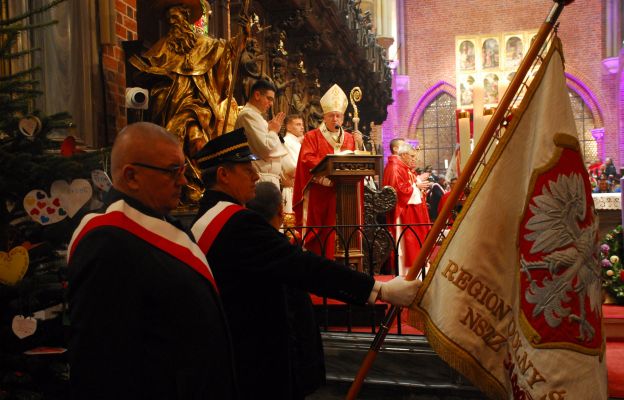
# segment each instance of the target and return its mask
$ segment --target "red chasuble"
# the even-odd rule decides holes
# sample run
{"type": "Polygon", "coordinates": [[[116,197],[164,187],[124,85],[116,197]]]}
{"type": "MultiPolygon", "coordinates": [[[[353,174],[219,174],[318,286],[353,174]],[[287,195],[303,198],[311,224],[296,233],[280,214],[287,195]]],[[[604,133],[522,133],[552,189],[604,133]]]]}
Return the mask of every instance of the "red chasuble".
{"type": "MultiPolygon", "coordinates": [[[[429,224],[429,220],[425,198],[419,192],[421,204],[407,204],[415,191],[413,184],[416,180],[415,176],[407,165],[396,155],[390,155],[384,172],[383,185],[393,186],[397,193],[397,203],[395,209],[387,214],[387,224],[429,224]]],[[[430,228],[428,225],[420,225],[409,228],[399,227],[390,230],[397,241],[400,237],[399,248],[399,275],[405,275],[414,262],[430,228]]]]}
{"type": "MultiPolygon", "coordinates": [[[[293,198],[293,208],[295,213],[297,225],[307,226],[336,225],[336,193],[334,187],[329,187],[311,182],[312,176],[310,170],[320,163],[327,154],[334,154],[334,147],[326,139],[319,128],[305,133],[299,156],[296,171],[293,198]]],[[[334,255],[335,239],[335,233],[325,227],[312,230],[306,230],[302,232],[305,248],[319,255],[324,255],[328,258],[332,259],[334,255]],[[323,247],[325,250],[324,254],[320,251],[323,247]]],[[[355,142],[353,137],[349,132],[344,132],[339,151],[350,150],[355,150],[355,142]]]]}

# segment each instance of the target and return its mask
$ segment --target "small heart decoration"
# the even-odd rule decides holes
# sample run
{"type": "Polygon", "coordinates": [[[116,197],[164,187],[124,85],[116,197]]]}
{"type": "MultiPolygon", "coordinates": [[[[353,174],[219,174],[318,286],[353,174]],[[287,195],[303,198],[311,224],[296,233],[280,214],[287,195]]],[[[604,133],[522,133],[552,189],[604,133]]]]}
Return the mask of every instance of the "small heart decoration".
{"type": "Polygon", "coordinates": [[[102,170],[93,170],[91,174],[92,181],[97,188],[105,192],[108,192],[112,186],[112,182],[106,172],[102,170]]]}
{"type": "Polygon", "coordinates": [[[57,197],[60,199],[60,203],[70,217],[73,217],[91,198],[93,193],[91,185],[86,179],[74,179],[70,185],[65,181],[62,180],[54,181],[51,186],[50,192],[53,197],[57,197]]]}
{"type": "Polygon", "coordinates": [[[34,334],[37,328],[37,322],[34,318],[30,317],[25,317],[21,315],[18,315],[13,318],[12,325],[12,330],[16,336],[20,339],[30,336],[34,334]]]}
{"type": "Polygon", "coordinates": [[[43,225],[55,223],[62,220],[68,216],[66,215],[61,215],[57,210],[57,206],[54,205],[55,201],[62,205],[62,201],[56,197],[49,198],[44,190],[36,189],[31,191],[24,197],[23,204],[25,210],[31,217],[35,221],[43,225]]]}
{"type": "Polygon", "coordinates": [[[38,117],[34,116],[29,116],[21,119],[18,123],[18,128],[23,135],[29,138],[31,138],[35,135],[39,133],[41,129],[41,121],[38,117]]]}
{"type": "Polygon", "coordinates": [[[5,252],[0,252],[0,283],[12,286],[19,282],[23,277],[27,271],[29,266],[29,257],[27,249],[21,246],[16,246],[7,253],[5,252]]]}

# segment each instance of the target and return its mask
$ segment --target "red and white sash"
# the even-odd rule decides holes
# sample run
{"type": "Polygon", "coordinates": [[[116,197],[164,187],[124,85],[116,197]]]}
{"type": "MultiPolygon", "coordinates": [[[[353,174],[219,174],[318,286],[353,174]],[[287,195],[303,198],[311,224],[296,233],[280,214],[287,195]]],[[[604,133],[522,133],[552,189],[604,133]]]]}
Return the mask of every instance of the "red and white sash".
{"type": "Polygon", "coordinates": [[[93,213],[85,216],[78,227],[74,232],[68,248],[68,262],[81,239],[90,231],[100,226],[113,226],[124,230],[130,233],[183,262],[210,281],[218,293],[218,288],[204,254],[186,233],[165,221],[142,213],[129,205],[123,200],[119,200],[108,207],[105,213],[101,214],[93,213]]]}
{"type": "Polygon", "coordinates": [[[191,231],[200,249],[206,254],[211,247],[215,239],[231,216],[244,209],[244,207],[234,203],[224,201],[220,201],[215,206],[210,209],[200,218],[196,222],[191,229],[191,231]]]}

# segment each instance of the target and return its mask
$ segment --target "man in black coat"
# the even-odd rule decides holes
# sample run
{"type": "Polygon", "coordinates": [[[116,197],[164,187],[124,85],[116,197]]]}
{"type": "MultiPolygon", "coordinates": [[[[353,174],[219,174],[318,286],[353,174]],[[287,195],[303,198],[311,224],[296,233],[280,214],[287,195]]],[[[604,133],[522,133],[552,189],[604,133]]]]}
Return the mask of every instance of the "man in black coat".
{"type": "Polygon", "coordinates": [[[258,214],[242,206],[254,196],[258,175],[250,162],[256,158],[250,151],[242,128],[212,140],[195,156],[202,171],[202,178],[207,189],[201,201],[197,220],[192,229],[193,234],[213,269],[221,293],[232,336],[239,385],[243,399],[294,399],[293,368],[289,345],[290,330],[287,312],[286,287],[289,286],[354,304],[372,303],[378,299],[402,306],[411,304],[420,285],[417,281],[408,282],[399,277],[387,283],[375,282],[372,277],[351,270],[343,265],[302,250],[290,244],[288,240],[258,214]]]}
{"type": "MultiPolygon", "coordinates": [[[[295,287],[285,286],[290,336],[289,341],[291,363],[293,374],[293,399],[303,399],[318,389],[325,381],[325,368],[322,341],[315,315],[312,302],[308,293],[295,287]]],[[[281,229],[284,218],[284,202],[280,190],[271,182],[266,181],[256,183],[255,197],[246,203],[247,208],[258,213],[277,230],[281,229]]]]}
{"type": "Polygon", "coordinates": [[[119,133],[112,149],[111,162],[113,184],[104,212],[86,215],[74,234],[68,250],[69,267],[69,300],[71,324],[69,350],[71,370],[70,384],[73,399],[237,399],[231,341],[217,287],[204,255],[188,235],[167,214],[178,205],[182,188],[187,182],[184,175],[185,159],[177,139],[161,127],[150,123],[136,123],[128,126],[119,133]]]}

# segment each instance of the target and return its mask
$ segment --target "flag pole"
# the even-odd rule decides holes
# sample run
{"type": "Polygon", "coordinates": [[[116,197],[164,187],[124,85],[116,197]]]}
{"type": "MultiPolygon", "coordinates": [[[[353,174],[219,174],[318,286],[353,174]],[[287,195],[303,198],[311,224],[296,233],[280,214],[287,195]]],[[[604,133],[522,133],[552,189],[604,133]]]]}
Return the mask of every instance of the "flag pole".
{"type": "MultiPolygon", "coordinates": [[[[483,134],[475,147],[448,198],[441,210],[424,242],[416,260],[406,276],[406,280],[414,280],[423,267],[440,234],[445,227],[448,218],[486,151],[495,133],[503,121],[510,106],[533,63],[547,39],[564,7],[575,0],[553,0],[555,3],[546,19],[541,26],[535,38],[503,96],[494,114],[485,128],[483,134]]],[[[372,366],[390,328],[399,312],[400,307],[392,306],[386,315],[374,339],[346,396],[346,400],[355,400],[368,373],[372,366]]]]}

